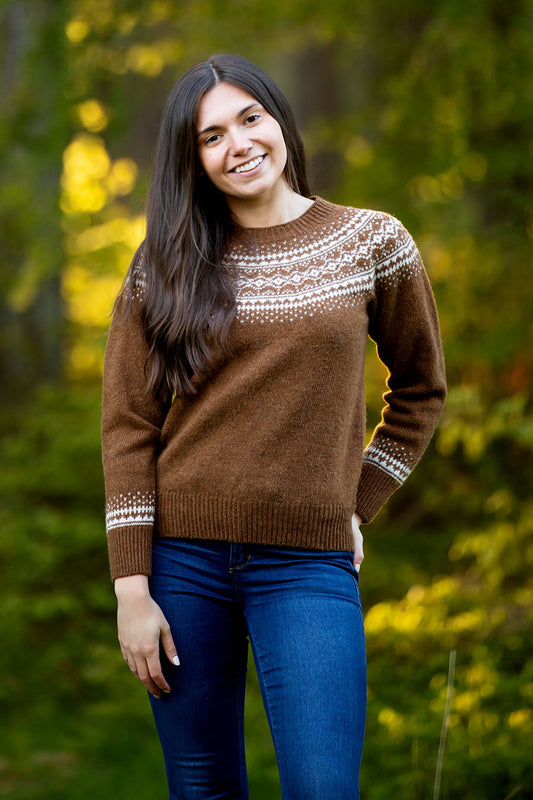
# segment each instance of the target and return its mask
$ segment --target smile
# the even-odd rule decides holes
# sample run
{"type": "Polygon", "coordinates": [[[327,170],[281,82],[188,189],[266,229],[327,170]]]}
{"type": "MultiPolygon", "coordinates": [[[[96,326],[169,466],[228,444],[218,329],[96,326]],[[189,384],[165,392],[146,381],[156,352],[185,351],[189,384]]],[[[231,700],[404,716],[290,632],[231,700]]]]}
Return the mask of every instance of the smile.
{"type": "Polygon", "coordinates": [[[265,157],[264,155],[257,157],[254,159],[233,169],[232,171],[239,174],[241,173],[250,171],[260,165],[263,161],[265,157]]]}

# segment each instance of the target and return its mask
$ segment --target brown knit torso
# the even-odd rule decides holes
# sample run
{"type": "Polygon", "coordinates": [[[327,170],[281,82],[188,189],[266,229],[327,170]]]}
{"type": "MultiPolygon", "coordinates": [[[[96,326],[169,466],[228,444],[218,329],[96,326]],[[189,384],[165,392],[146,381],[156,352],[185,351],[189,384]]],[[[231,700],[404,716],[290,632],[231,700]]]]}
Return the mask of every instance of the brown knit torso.
{"type": "Polygon", "coordinates": [[[422,263],[412,238],[395,218],[380,212],[339,207],[319,198],[299,219],[275,227],[239,231],[232,242],[225,261],[235,274],[237,291],[236,316],[230,332],[230,357],[218,358],[196,396],[176,399],[170,408],[147,395],[144,384],[146,345],[141,325],[142,279],[132,312],[116,312],[110,333],[104,372],[103,445],[111,571],[113,576],[150,572],[152,536],[202,538],[329,550],[350,550],[353,546],[351,519],[354,509],[368,522],[419,461],[439,417],[444,397],[444,369],[434,302],[422,263]],[[365,451],[364,356],[369,332],[391,374],[383,419],[365,451]]]}

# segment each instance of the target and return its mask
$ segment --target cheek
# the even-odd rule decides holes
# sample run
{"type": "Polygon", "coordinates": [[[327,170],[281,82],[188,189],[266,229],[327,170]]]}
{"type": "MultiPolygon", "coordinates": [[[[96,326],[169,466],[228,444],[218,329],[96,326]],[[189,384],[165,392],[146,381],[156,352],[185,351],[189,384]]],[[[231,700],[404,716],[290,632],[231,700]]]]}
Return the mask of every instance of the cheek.
{"type": "Polygon", "coordinates": [[[288,155],[286,146],[284,141],[282,137],[279,150],[280,154],[280,164],[282,168],[282,171],[284,171],[287,165],[288,155]]]}
{"type": "Polygon", "coordinates": [[[200,151],[199,158],[200,165],[207,176],[215,183],[220,173],[220,169],[217,166],[217,159],[215,153],[208,151],[200,151]]]}
{"type": "Polygon", "coordinates": [[[276,124],[276,130],[277,148],[279,155],[280,160],[285,167],[287,160],[287,150],[285,142],[280,126],[276,124]]]}

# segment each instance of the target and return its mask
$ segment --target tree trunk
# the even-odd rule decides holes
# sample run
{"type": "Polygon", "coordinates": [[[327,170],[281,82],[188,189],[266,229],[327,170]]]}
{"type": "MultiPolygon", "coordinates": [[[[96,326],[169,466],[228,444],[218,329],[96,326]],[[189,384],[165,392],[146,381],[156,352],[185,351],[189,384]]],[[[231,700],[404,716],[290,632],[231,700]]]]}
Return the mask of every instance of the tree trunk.
{"type": "Polygon", "coordinates": [[[3,145],[0,158],[0,323],[2,330],[0,341],[0,398],[4,400],[23,395],[40,383],[58,380],[62,373],[62,343],[64,331],[60,287],[60,274],[63,261],[58,196],[62,154],[68,135],[67,108],[65,98],[66,67],[64,33],[67,17],[63,0],[46,0],[38,4],[30,2],[12,2],[0,12],[3,100],[0,136],[3,145]]]}

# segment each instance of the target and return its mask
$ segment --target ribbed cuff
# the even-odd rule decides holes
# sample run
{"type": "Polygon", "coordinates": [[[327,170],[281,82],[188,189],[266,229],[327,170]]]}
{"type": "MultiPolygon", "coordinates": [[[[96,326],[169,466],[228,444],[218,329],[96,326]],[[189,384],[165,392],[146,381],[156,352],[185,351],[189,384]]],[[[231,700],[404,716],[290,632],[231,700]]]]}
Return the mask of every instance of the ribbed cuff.
{"type": "Polygon", "coordinates": [[[371,522],[392,494],[398,489],[401,484],[378,467],[370,463],[363,463],[363,465],[357,491],[356,512],[365,523],[371,522]]]}
{"type": "Polygon", "coordinates": [[[152,548],[153,526],[132,526],[114,529],[108,532],[108,547],[111,576],[112,580],[130,575],[139,574],[151,575],[152,562],[152,548]]]}

